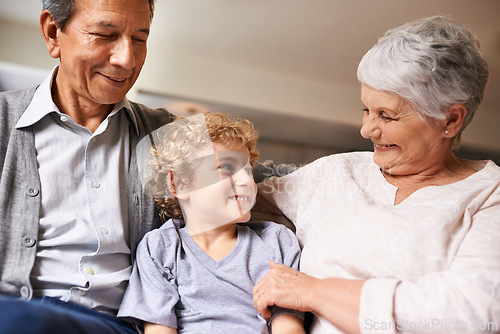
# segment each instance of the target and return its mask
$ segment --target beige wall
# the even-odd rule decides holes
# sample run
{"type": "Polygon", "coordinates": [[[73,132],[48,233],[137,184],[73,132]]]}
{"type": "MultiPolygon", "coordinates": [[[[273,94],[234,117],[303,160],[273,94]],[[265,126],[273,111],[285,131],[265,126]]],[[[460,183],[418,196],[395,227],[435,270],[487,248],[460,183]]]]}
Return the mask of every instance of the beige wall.
{"type": "Polygon", "coordinates": [[[58,62],[49,56],[43,40],[39,26],[35,24],[28,25],[6,20],[0,18],[0,61],[40,68],[45,69],[51,69],[58,62]]]}

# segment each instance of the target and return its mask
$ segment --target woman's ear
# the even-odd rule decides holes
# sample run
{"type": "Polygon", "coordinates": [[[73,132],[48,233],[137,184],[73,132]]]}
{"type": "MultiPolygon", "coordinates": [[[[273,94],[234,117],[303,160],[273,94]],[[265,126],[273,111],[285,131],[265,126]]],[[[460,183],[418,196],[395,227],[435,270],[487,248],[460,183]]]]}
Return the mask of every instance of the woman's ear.
{"type": "Polygon", "coordinates": [[[445,125],[444,132],[444,136],[450,138],[454,137],[461,130],[463,125],[464,119],[467,113],[467,109],[464,104],[454,104],[448,108],[448,114],[445,125]]]}
{"type": "Polygon", "coordinates": [[[180,181],[176,182],[173,174],[171,170],[167,177],[167,185],[168,191],[172,194],[177,198],[181,200],[185,200],[189,198],[189,194],[186,190],[186,188],[180,181]]]}
{"type": "Polygon", "coordinates": [[[40,21],[41,31],[49,54],[54,58],[60,58],[60,53],[58,35],[60,31],[54,19],[48,10],[43,10],[40,17],[40,21]]]}

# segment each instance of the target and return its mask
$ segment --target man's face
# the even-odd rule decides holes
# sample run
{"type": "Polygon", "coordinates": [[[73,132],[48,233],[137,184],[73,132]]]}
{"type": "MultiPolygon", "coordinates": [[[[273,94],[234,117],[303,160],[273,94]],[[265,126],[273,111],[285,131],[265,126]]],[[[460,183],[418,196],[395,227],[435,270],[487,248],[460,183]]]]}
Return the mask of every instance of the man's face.
{"type": "Polygon", "coordinates": [[[64,31],[57,30],[58,46],[57,50],[60,64],[56,80],[57,89],[64,92],[61,96],[76,100],[79,104],[90,105],[114,104],[122,100],[135,82],[145,61],[147,50],[146,44],[149,33],[150,23],[150,8],[147,0],[75,0],[76,9],[75,13],[68,23],[64,31]]]}

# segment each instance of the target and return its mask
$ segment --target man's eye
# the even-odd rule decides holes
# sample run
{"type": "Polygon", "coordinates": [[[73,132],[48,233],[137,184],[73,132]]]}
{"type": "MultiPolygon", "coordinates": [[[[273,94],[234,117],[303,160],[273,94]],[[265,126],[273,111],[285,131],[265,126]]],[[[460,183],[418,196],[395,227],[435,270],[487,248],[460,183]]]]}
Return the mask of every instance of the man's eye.
{"type": "Polygon", "coordinates": [[[134,41],[138,43],[146,43],[146,40],[141,38],[133,38],[134,41]]]}
{"type": "Polygon", "coordinates": [[[92,33],[92,35],[98,38],[103,39],[109,39],[113,38],[113,35],[109,34],[96,33],[92,33]]]}
{"type": "Polygon", "coordinates": [[[368,108],[364,108],[362,109],[365,114],[368,115],[369,115],[369,109],[368,108]]]}

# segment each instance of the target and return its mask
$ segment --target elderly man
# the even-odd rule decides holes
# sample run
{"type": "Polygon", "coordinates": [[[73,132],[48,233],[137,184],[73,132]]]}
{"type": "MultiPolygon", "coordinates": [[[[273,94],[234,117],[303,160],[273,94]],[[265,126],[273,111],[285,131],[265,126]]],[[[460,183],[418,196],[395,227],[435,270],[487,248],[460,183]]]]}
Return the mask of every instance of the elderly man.
{"type": "Polygon", "coordinates": [[[135,329],[115,316],[128,281],[135,247],[144,233],[160,224],[151,199],[141,186],[135,148],[140,140],[156,129],[172,120],[173,116],[164,110],[153,110],[127,100],[125,96],[136,80],[145,61],[150,24],[153,14],[154,0],[44,0],[40,20],[42,33],[50,56],[59,59],[59,64],[39,87],[27,90],[0,94],[0,291],[0,332],[6,333],[135,333],[135,329]]]}

